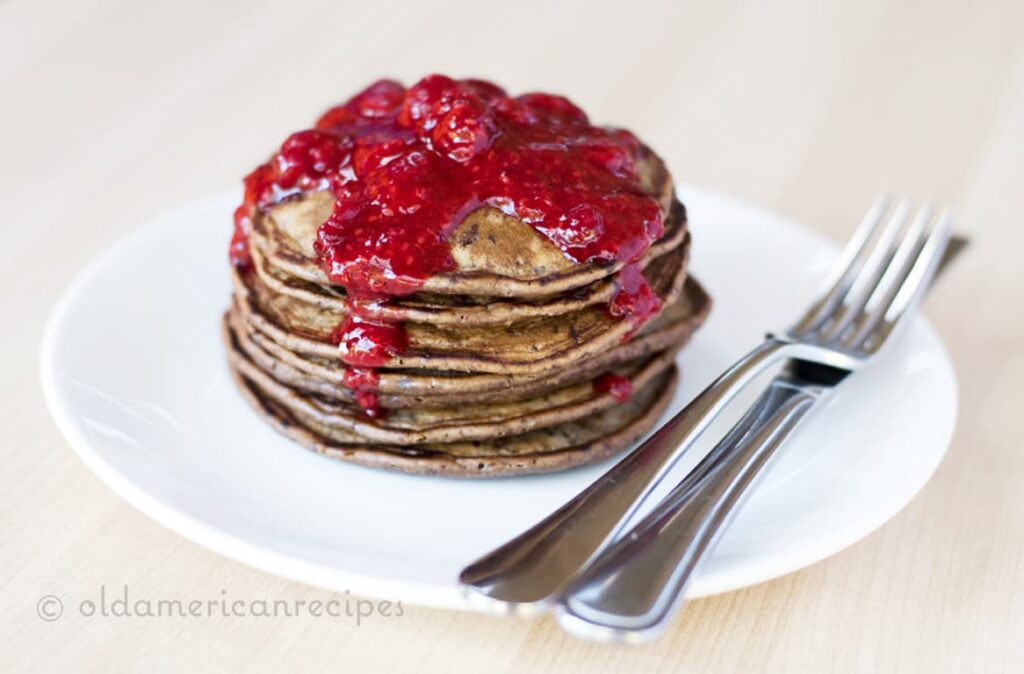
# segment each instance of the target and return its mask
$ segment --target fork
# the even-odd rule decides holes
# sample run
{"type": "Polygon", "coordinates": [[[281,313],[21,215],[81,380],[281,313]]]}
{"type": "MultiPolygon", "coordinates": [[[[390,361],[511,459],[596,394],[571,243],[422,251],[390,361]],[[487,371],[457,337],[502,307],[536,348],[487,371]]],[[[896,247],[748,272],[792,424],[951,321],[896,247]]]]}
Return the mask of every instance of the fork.
{"type": "MultiPolygon", "coordinates": [[[[606,640],[642,641],[658,636],[678,609],[688,580],[725,530],[749,489],[791,432],[821,398],[879,350],[922,298],[944,255],[949,241],[950,219],[947,214],[934,219],[930,208],[923,208],[907,229],[903,229],[911,207],[906,200],[895,207],[870,253],[868,244],[883,218],[870,214],[847,248],[826,293],[779,341],[809,343],[835,351],[833,359],[792,359],[782,374],[777,376],[743,419],[651,512],[568,583],[557,602],[558,621],[566,630],[581,636],[606,640]],[[852,366],[833,366],[848,357],[852,366]]],[[[876,206],[880,214],[886,212],[884,201],[876,206]]]]}
{"type": "MultiPolygon", "coordinates": [[[[948,244],[952,218],[946,211],[936,217],[927,205],[913,218],[912,202],[881,197],[868,211],[827,279],[824,291],[793,327],[780,335],[772,335],[733,365],[664,426],[590,486],[540,523],[467,567],[459,577],[470,601],[503,612],[529,613],[543,610],[558,600],[563,626],[591,624],[598,636],[651,633],[670,615],[686,580],[669,575],[648,578],[653,585],[670,578],[645,594],[647,605],[618,606],[610,589],[629,589],[637,596],[635,582],[615,585],[615,578],[636,579],[639,562],[615,572],[640,549],[639,543],[627,556],[628,540],[644,542],[643,534],[658,529],[654,518],[674,512],[699,480],[687,479],[621,543],[601,562],[579,576],[565,594],[567,582],[585,567],[607,542],[619,538],[626,524],[679,459],[744,387],[781,361],[820,366],[840,378],[856,370],[877,353],[920,302],[948,244]],[[610,576],[601,576],[601,569],[616,571],[610,576]],[[602,583],[608,584],[609,593],[601,593],[602,583]]],[[[769,408],[765,397],[698,467],[713,475],[722,474],[711,469],[738,444],[761,451],[752,453],[769,456],[827,387],[800,378],[773,382],[768,392],[777,407],[770,425],[757,416],[769,408]]],[[[725,513],[731,512],[757,470],[724,492],[735,495],[725,513]]],[[[722,527],[722,518],[704,542],[705,550],[722,527]]],[[[678,566],[679,556],[666,555],[664,565],[678,566]]]]}

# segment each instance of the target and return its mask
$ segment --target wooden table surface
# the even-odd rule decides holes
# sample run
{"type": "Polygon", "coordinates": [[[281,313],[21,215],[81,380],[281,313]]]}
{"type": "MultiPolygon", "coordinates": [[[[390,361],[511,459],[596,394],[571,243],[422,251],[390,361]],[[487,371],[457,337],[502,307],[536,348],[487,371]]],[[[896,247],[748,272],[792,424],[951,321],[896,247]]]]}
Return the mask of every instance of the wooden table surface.
{"type": "MultiPolygon", "coordinates": [[[[83,0],[51,3],[5,0],[0,3],[0,191],[4,208],[0,254],[3,353],[0,441],[0,669],[27,671],[274,671],[287,670],[470,672],[784,671],[789,672],[1024,672],[1024,455],[1021,408],[1024,371],[1024,3],[1018,0],[941,1],[629,3],[343,2],[234,3],[83,0]],[[546,620],[518,621],[407,606],[401,619],[249,618],[38,618],[41,596],[81,597],[129,586],[133,597],[219,597],[326,600],[329,593],[269,576],[209,552],[148,520],[105,487],[73,454],[49,417],[38,383],[37,356],[43,322],[64,284],[87,260],[149,216],[234,183],[289,131],[309,123],[318,111],[382,74],[412,81],[430,71],[490,77],[512,90],[551,89],[574,97],[596,120],[630,126],[663,154],[679,179],[709,186],[784,213],[841,241],[877,191],[888,188],[953,204],[972,246],[925,307],[952,352],[961,385],[960,415],[951,452],[925,490],[888,525],[835,557],[772,583],[692,603],[664,640],[634,649],[574,642],[546,620]]],[[[154,273],[181,273],[188,261],[154,261],[154,273]]]]}

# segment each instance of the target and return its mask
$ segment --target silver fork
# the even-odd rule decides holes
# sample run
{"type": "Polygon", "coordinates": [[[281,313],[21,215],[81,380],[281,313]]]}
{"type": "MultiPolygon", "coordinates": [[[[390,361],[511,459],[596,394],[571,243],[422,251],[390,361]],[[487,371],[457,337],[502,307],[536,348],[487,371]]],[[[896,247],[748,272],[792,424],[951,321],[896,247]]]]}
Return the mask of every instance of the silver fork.
{"type": "Polygon", "coordinates": [[[824,346],[853,361],[852,367],[823,364],[824,359],[809,360],[792,359],[738,424],[716,446],[652,511],[569,582],[558,601],[558,623],[576,635],[605,640],[641,641],[655,637],[665,628],[681,603],[685,587],[702,559],[712,550],[756,480],[786,438],[814,406],[816,402],[879,350],[922,298],[945,253],[949,239],[950,217],[933,218],[930,208],[923,208],[908,228],[903,228],[909,214],[909,202],[902,202],[894,210],[869,254],[869,242],[882,219],[869,216],[848,247],[825,294],[780,340],[824,346]]]}
{"type": "MultiPolygon", "coordinates": [[[[567,584],[608,541],[618,538],[626,523],[677,461],[740,391],[768,369],[785,360],[825,366],[839,376],[856,370],[882,347],[922,298],[949,241],[951,218],[946,212],[936,218],[927,206],[910,222],[912,203],[882,198],[871,208],[840,257],[820,297],[794,326],[780,336],[769,335],[764,342],[738,361],[645,442],[577,496],[535,526],[466,568],[460,577],[470,599],[500,611],[526,613],[541,610],[558,598],[567,584]]],[[[592,625],[591,636],[625,636],[618,631],[646,633],[660,624],[651,614],[669,615],[674,605],[656,591],[647,593],[649,610],[642,610],[642,601],[623,608],[592,588],[611,581],[599,575],[600,569],[618,569],[621,557],[610,567],[607,556],[603,564],[576,580],[560,603],[563,624],[571,628],[592,625]],[[647,616],[649,625],[642,628],[640,616],[647,616]],[[615,616],[631,614],[623,624],[615,616]]],[[[827,386],[819,390],[776,382],[769,390],[776,408],[769,426],[755,411],[769,409],[765,397],[701,464],[706,473],[721,475],[710,469],[738,443],[754,448],[776,446],[827,386]],[[764,435],[770,425],[777,430],[764,435]]],[[[652,517],[675,509],[692,478],[686,480],[641,524],[652,528],[652,517]]],[[[683,589],[677,582],[668,592],[674,597],[683,589]]],[[[749,480],[737,492],[734,486],[725,492],[742,494],[749,480]]],[[[644,531],[637,528],[628,538],[634,540],[644,531]]],[[[678,557],[669,560],[675,568],[678,557]]]]}

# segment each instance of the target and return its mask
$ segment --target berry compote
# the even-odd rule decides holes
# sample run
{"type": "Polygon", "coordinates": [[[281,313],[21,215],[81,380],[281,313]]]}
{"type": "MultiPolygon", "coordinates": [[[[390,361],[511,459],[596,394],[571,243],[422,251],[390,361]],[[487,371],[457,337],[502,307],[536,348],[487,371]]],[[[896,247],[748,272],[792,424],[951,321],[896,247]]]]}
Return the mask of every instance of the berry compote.
{"type": "Polygon", "coordinates": [[[617,292],[607,311],[629,322],[633,331],[660,309],[660,301],[643,276],[638,262],[651,243],[663,235],[664,225],[658,201],[642,189],[636,173],[641,144],[627,131],[592,126],[584,112],[564,97],[539,93],[511,97],[490,82],[430,75],[409,88],[388,79],[376,82],[345,103],[328,110],[313,127],[290,135],[271,159],[246,176],[244,201],[235,214],[235,230],[228,252],[234,265],[250,266],[248,238],[254,212],[302,193],[330,190],[336,198],[332,214],[318,229],[314,247],[321,266],[331,281],[344,287],[352,312],[333,334],[342,360],[350,367],[344,378],[370,416],[378,416],[375,369],[400,356],[408,343],[401,325],[360,317],[358,306],[416,292],[431,277],[455,268],[447,238],[455,227],[473,210],[489,205],[530,225],[576,264],[625,262],[617,278],[617,292]]]}
{"type": "Polygon", "coordinates": [[[618,402],[626,402],[633,395],[632,382],[625,376],[613,372],[609,372],[601,375],[594,380],[593,385],[594,390],[601,393],[608,393],[614,397],[618,402]]]}

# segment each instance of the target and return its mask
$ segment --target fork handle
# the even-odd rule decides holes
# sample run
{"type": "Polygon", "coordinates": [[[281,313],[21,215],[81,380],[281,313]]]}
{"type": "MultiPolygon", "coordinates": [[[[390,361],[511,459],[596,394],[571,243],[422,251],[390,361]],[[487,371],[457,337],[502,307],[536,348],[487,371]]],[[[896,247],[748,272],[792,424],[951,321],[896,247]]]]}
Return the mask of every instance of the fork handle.
{"type": "Polygon", "coordinates": [[[653,435],[577,496],[536,525],[466,568],[460,576],[467,598],[483,607],[508,612],[528,613],[540,610],[552,601],[560,590],[608,540],[612,539],[674,464],[735,396],[742,389],[770,366],[790,356],[799,356],[804,349],[801,345],[770,337],[725,372],[653,435]]]}
{"type": "Polygon", "coordinates": [[[675,614],[690,576],[727,527],[749,489],[789,433],[797,426],[826,387],[795,385],[786,377],[777,377],[739,423],[715,447],[638,525],[597,557],[591,565],[569,583],[559,601],[559,623],[570,632],[589,638],[616,641],[642,641],[655,637],[675,614]]]}

